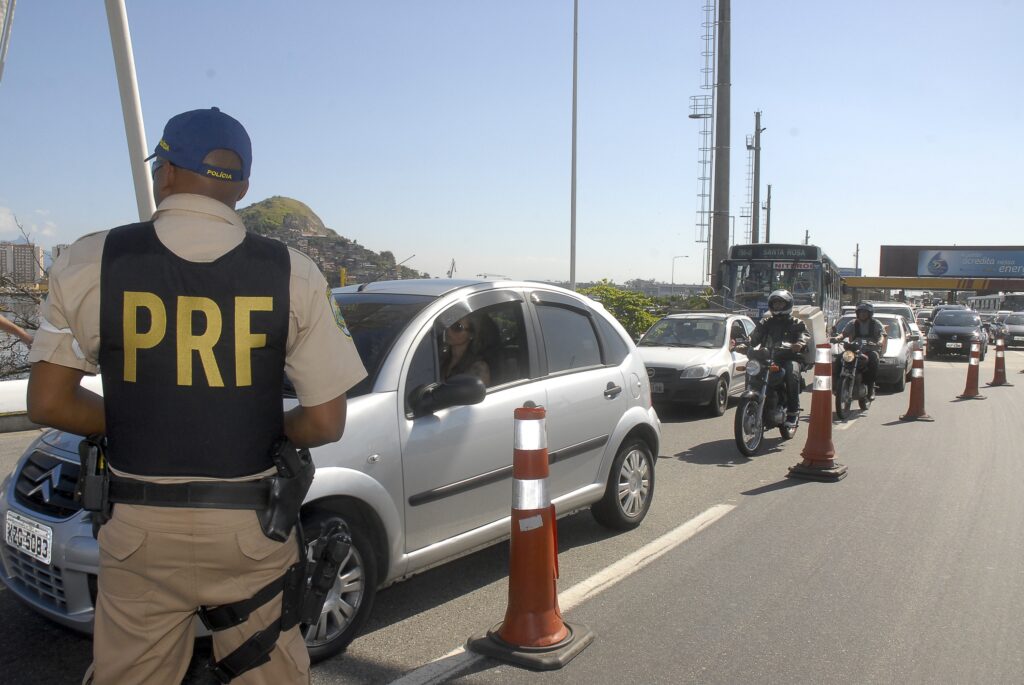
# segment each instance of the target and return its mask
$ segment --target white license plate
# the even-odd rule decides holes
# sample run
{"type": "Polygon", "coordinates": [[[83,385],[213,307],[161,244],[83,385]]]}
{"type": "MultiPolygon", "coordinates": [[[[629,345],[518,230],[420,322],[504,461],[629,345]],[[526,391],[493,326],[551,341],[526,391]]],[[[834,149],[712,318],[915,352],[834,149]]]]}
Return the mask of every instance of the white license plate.
{"type": "Polygon", "coordinates": [[[946,343],[946,347],[949,348],[962,348],[964,344],[957,342],[948,342],[950,343],[946,343]]]}
{"type": "Polygon", "coordinates": [[[45,564],[50,564],[52,549],[52,529],[48,526],[39,523],[10,511],[6,515],[5,538],[6,543],[45,564]]]}
{"type": "Polygon", "coordinates": [[[663,382],[652,382],[651,387],[652,393],[664,393],[664,387],[663,382]]]}

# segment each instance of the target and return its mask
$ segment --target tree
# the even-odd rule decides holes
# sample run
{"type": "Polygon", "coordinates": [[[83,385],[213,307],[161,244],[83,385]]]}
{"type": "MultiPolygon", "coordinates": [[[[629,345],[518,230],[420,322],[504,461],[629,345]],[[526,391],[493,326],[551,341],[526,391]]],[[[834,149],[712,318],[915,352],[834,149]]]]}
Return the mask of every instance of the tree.
{"type": "MultiPolygon", "coordinates": [[[[32,287],[15,282],[11,274],[5,274],[0,277],[0,298],[3,310],[0,315],[9,321],[12,326],[0,326],[4,333],[0,335],[0,379],[16,378],[25,376],[30,368],[27,359],[29,347],[22,334],[27,331],[29,336],[39,327],[39,308],[42,298],[41,293],[32,287]]],[[[28,244],[32,244],[30,237],[15,215],[13,221],[28,244]]],[[[40,274],[45,272],[44,265],[39,263],[40,274]]]]}
{"type": "Polygon", "coordinates": [[[624,290],[613,285],[606,278],[593,287],[581,289],[580,293],[602,303],[607,310],[612,314],[633,338],[637,338],[655,323],[658,317],[651,312],[656,309],[656,303],[649,297],[640,292],[624,290]]]}

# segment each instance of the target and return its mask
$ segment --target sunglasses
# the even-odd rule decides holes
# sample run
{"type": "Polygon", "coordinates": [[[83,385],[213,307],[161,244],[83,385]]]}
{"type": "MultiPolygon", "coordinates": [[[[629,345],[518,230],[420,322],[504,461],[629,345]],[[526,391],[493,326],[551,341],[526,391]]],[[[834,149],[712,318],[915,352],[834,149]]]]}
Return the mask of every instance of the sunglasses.
{"type": "Polygon", "coordinates": [[[155,179],[156,174],[159,169],[169,162],[159,157],[155,157],[151,162],[151,176],[155,179]]]}
{"type": "Polygon", "coordinates": [[[464,324],[460,322],[457,322],[448,327],[450,330],[458,332],[467,331],[472,332],[472,327],[468,325],[464,324]]]}

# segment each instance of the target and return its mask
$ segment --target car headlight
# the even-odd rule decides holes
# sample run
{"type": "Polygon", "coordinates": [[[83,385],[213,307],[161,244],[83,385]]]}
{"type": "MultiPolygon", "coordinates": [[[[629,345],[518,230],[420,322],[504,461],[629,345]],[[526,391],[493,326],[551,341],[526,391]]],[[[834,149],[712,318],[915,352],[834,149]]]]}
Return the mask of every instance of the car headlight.
{"type": "Polygon", "coordinates": [[[927,339],[933,340],[937,340],[939,337],[936,333],[930,332],[927,335],[927,339]]]}
{"type": "Polygon", "coordinates": [[[699,365],[695,366],[689,367],[681,371],[680,378],[685,379],[698,379],[706,377],[710,374],[710,367],[706,365],[699,365]]]}
{"type": "Polygon", "coordinates": [[[755,360],[748,360],[746,371],[748,375],[754,376],[758,375],[761,371],[761,365],[759,361],[755,360]]]}
{"type": "Polygon", "coordinates": [[[843,360],[846,362],[852,362],[855,357],[855,353],[850,350],[846,350],[843,354],[843,360]]]}

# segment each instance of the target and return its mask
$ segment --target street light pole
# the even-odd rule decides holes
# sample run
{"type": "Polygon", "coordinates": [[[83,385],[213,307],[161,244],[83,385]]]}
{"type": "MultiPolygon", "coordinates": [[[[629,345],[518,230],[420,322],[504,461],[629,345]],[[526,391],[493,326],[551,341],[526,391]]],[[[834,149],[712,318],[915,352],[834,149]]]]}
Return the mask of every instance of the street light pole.
{"type": "Polygon", "coordinates": [[[674,293],[674,270],[675,260],[682,258],[688,258],[690,255],[680,255],[672,257],[672,261],[671,284],[673,295],[674,293]]]}
{"type": "Polygon", "coordinates": [[[572,92],[571,177],[571,197],[570,264],[570,290],[576,290],[576,210],[577,124],[577,106],[578,20],[578,0],[574,0],[573,33],[573,59],[572,92]]]}

